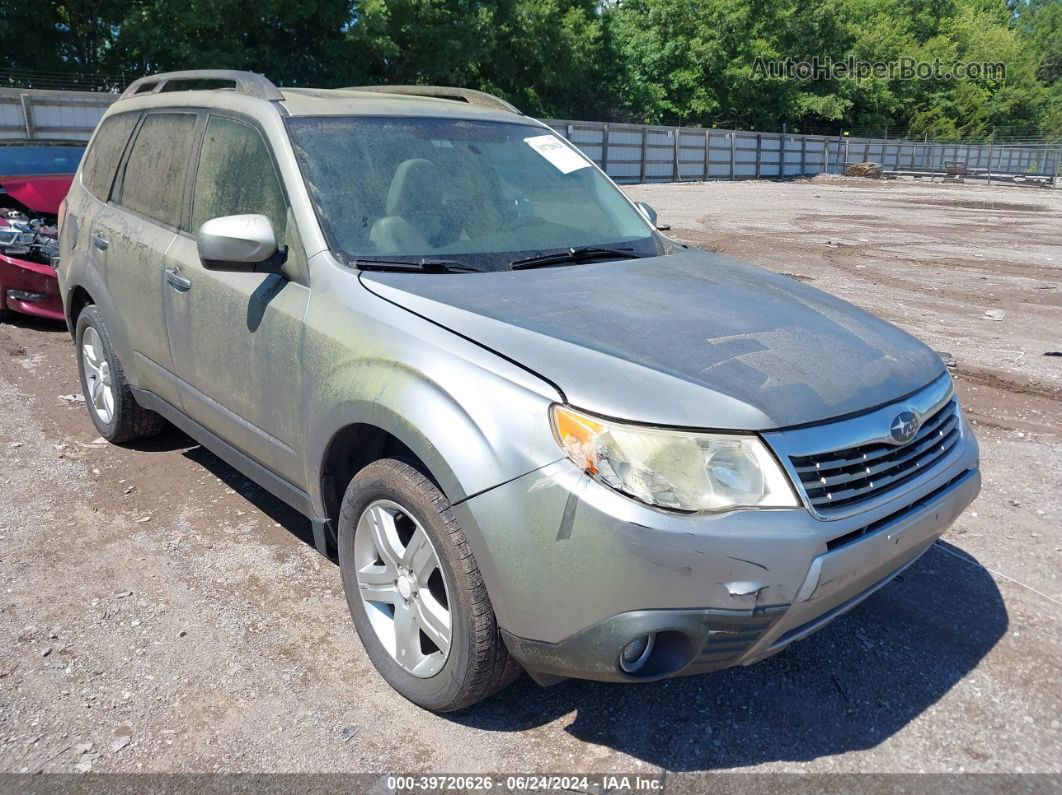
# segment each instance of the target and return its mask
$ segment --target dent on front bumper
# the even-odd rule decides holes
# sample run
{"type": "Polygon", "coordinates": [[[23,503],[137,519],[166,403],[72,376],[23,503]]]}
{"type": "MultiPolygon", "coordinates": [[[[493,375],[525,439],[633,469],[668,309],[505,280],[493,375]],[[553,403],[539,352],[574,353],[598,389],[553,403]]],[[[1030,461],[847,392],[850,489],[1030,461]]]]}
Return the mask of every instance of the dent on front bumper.
{"type": "Polygon", "coordinates": [[[921,555],[976,497],[980,487],[977,443],[966,425],[961,448],[902,496],[845,519],[823,522],[805,510],[741,511],[718,515],[683,515],[661,511],[630,500],[589,478],[565,459],[455,506],[478,559],[509,649],[537,680],[547,683],[561,676],[628,682],[697,673],[759,661],[816,630],[861,602],[921,555]],[[618,665],[619,650],[634,637],[657,632],[657,651],[636,677],[626,673],[618,665]]]}
{"type": "Polygon", "coordinates": [[[0,255],[0,309],[5,309],[62,322],[65,318],[55,269],[50,266],[5,255],[0,255]]]}

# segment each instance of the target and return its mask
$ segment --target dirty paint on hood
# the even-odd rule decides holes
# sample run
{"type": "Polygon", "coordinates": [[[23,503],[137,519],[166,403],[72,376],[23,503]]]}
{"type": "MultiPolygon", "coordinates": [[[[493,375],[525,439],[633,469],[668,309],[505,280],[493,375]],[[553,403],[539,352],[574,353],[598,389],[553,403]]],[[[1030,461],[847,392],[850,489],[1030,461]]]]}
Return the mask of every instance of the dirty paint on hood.
{"type": "Polygon", "coordinates": [[[572,405],[609,416],[655,424],[700,428],[763,430],[820,421],[868,410],[912,393],[940,376],[945,369],[939,356],[908,333],[836,297],[766,270],[694,249],[666,256],[519,271],[476,274],[361,273],[362,282],[374,293],[519,362],[556,385],[572,405]]]}

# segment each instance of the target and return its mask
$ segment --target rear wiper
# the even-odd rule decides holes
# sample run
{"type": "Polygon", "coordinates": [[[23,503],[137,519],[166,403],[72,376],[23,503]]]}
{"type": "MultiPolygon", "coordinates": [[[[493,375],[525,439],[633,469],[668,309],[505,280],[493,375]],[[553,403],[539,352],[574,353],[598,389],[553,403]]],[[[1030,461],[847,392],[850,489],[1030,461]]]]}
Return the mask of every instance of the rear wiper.
{"type": "Polygon", "coordinates": [[[456,261],[443,259],[421,258],[417,260],[391,260],[359,257],[353,259],[352,266],[362,270],[409,270],[423,272],[443,273],[456,272],[481,272],[480,269],[468,266],[456,261]]]}
{"type": "Polygon", "coordinates": [[[517,270],[584,261],[595,259],[612,258],[638,258],[646,255],[636,253],[629,248],[591,247],[574,247],[557,252],[520,259],[510,263],[510,270],[517,270]]]}

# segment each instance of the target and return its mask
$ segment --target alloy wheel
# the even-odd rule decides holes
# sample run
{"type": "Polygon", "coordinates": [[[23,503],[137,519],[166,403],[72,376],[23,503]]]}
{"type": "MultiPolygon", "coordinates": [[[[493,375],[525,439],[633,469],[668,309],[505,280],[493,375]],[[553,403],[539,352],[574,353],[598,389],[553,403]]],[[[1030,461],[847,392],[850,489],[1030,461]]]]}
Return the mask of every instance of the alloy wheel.
{"type": "Polygon", "coordinates": [[[357,524],[354,542],[354,562],[359,592],[371,625],[378,639],[394,660],[407,672],[425,679],[439,672],[448,657],[452,638],[450,603],[438,556],[425,530],[413,516],[398,504],[389,500],[376,500],[366,507],[357,524]]]}
{"type": "Polygon", "coordinates": [[[109,363],[106,357],[101,339],[94,327],[89,326],[83,331],[81,351],[85,377],[86,397],[100,421],[107,426],[114,416],[115,400],[109,363]]]}

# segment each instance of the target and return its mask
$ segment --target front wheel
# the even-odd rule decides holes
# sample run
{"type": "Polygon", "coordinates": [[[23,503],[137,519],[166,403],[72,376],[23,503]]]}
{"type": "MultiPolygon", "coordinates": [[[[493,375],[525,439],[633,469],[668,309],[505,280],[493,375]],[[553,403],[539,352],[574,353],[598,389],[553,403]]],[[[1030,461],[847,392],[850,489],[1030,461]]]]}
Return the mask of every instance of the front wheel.
{"type": "Polygon", "coordinates": [[[519,672],[500,636],[490,600],[471,551],[445,496],[422,472],[405,462],[387,458],[367,466],[356,475],[345,492],[338,528],[340,566],[348,605],[359,636],[373,665],[396,691],[419,706],[438,712],[452,712],[480,701],[512,681],[519,672]]]}

